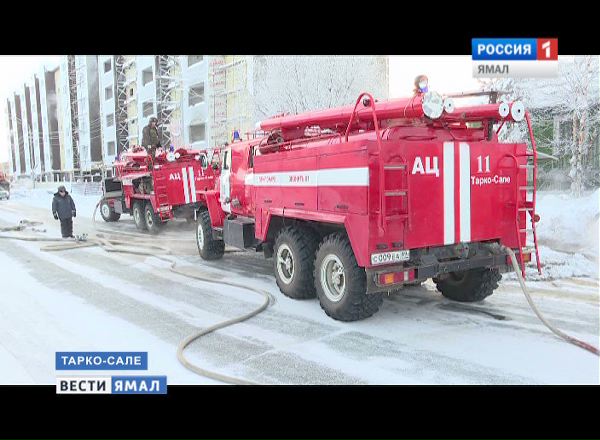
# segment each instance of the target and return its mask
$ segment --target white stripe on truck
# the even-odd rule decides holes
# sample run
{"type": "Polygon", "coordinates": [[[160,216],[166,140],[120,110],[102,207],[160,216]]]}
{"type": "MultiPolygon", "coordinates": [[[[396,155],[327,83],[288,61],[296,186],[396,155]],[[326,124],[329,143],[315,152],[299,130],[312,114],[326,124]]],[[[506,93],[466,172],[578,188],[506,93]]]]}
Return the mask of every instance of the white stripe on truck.
{"type": "Polygon", "coordinates": [[[470,181],[471,174],[470,163],[470,147],[468,143],[462,142],[459,145],[460,165],[459,188],[460,223],[460,242],[471,242],[471,204],[470,181]]]}
{"type": "Polygon", "coordinates": [[[190,200],[189,193],[188,184],[187,171],[185,167],[181,169],[183,182],[183,188],[185,200],[185,203],[188,204],[190,200]]]}
{"type": "Polygon", "coordinates": [[[195,175],[193,167],[189,167],[188,169],[190,174],[190,183],[191,199],[194,204],[197,200],[195,184],[195,175]]]}
{"type": "Polygon", "coordinates": [[[340,186],[351,186],[360,187],[369,185],[369,171],[368,167],[357,167],[355,168],[342,168],[313,170],[264,173],[259,173],[249,174],[245,176],[245,184],[262,187],[271,186],[294,187],[340,186]]]}
{"type": "Polygon", "coordinates": [[[455,219],[454,198],[455,190],[454,167],[454,142],[449,141],[443,143],[443,188],[444,220],[444,244],[451,244],[455,243],[455,219]]]}

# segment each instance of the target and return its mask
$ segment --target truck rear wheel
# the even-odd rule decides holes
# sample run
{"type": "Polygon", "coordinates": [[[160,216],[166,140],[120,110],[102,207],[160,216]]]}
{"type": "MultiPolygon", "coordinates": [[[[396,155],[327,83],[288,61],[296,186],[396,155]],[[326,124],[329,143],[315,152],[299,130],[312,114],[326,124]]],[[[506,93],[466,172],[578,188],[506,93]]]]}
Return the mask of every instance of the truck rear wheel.
{"type": "Polygon", "coordinates": [[[162,229],[163,223],[159,215],[155,214],[151,203],[146,203],[144,210],[144,220],[148,231],[153,234],[157,234],[162,229]]]}
{"type": "Polygon", "coordinates": [[[317,295],[319,299],[321,307],[329,317],[342,321],[354,321],[368,318],[378,311],[383,301],[383,293],[366,294],[366,274],[364,268],[358,267],[352,248],[348,239],[344,234],[335,233],[326,237],[321,243],[317,252],[316,257],[314,276],[317,295]]]}
{"type": "Polygon", "coordinates": [[[118,221],[120,217],[120,214],[115,212],[113,207],[111,207],[107,200],[103,200],[101,203],[100,208],[100,212],[102,217],[105,222],[111,222],[118,221]]]}
{"type": "Polygon", "coordinates": [[[215,240],[213,237],[213,231],[209,212],[205,210],[199,212],[197,218],[196,238],[198,250],[201,257],[205,260],[216,260],[223,257],[225,248],[225,244],[223,240],[215,240]]]}
{"type": "Polygon", "coordinates": [[[144,211],[142,202],[137,201],[133,203],[132,212],[133,218],[137,229],[143,231],[147,230],[146,223],[144,219],[144,211]]]}
{"type": "Polygon", "coordinates": [[[287,296],[294,299],[301,299],[314,298],[316,294],[314,283],[314,262],[318,239],[311,229],[301,226],[290,226],[282,229],[279,233],[275,242],[273,257],[276,282],[282,293],[287,296]]]}
{"type": "Polygon", "coordinates": [[[502,277],[498,269],[477,268],[466,271],[449,273],[449,276],[441,280],[433,278],[438,290],[445,297],[452,300],[462,302],[474,302],[481,301],[493,293],[498,286],[498,282],[502,277]]]}

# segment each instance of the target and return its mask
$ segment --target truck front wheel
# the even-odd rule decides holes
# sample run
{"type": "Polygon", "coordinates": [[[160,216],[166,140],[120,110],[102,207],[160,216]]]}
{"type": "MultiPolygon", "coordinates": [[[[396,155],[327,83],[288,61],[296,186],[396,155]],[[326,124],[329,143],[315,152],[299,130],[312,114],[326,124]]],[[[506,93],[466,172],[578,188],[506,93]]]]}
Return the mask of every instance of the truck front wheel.
{"type": "Polygon", "coordinates": [[[301,299],[314,298],[316,294],[314,284],[314,261],[318,240],[314,232],[306,226],[288,226],[281,230],[275,242],[273,257],[276,282],[282,293],[293,299],[301,299]]]}
{"type": "Polygon", "coordinates": [[[344,234],[335,233],[328,236],[322,241],[316,254],[315,269],[314,275],[316,291],[322,308],[328,316],[341,321],[355,321],[368,318],[378,311],[383,299],[383,293],[366,294],[366,274],[364,269],[358,266],[349,240],[344,234]]]}
{"type": "Polygon", "coordinates": [[[462,302],[474,302],[481,301],[493,293],[498,286],[498,282],[503,277],[497,269],[478,268],[459,272],[453,272],[443,279],[433,278],[438,290],[445,297],[452,300],[462,302]]]}
{"type": "Polygon", "coordinates": [[[133,203],[132,212],[133,218],[137,229],[143,231],[147,230],[147,226],[144,217],[144,207],[143,203],[137,201],[133,203]]]}
{"type": "Polygon", "coordinates": [[[201,257],[205,260],[216,260],[223,257],[225,249],[225,244],[223,240],[215,240],[213,237],[213,231],[209,212],[205,210],[199,212],[197,218],[196,238],[198,250],[201,257]]]}

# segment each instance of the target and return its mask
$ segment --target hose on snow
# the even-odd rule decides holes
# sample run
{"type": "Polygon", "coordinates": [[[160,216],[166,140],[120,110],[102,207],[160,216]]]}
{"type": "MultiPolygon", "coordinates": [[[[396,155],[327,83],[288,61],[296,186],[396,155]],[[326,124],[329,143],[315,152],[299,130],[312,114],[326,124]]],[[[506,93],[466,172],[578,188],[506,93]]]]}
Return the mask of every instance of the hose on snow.
{"type": "Polygon", "coordinates": [[[503,245],[502,250],[506,252],[509,256],[513,267],[517,276],[520,286],[531,308],[542,323],[551,331],[556,335],[566,341],[590,352],[600,357],[600,352],[598,348],[590,344],[568,335],[557,328],[547,321],[536,306],[527,288],[514,252],[513,250],[503,245]]]}
{"type": "MultiPolygon", "coordinates": [[[[184,351],[192,343],[202,337],[218,330],[247,320],[266,310],[269,305],[275,301],[272,295],[267,291],[238,283],[226,281],[206,275],[191,274],[178,268],[176,261],[165,256],[171,254],[170,250],[164,247],[131,240],[135,234],[127,233],[128,241],[106,237],[102,233],[93,238],[59,239],[31,236],[17,236],[0,234],[0,238],[28,241],[48,242],[53,243],[41,247],[40,251],[59,251],[98,246],[107,252],[123,253],[155,258],[170,263],[169,270],[182,276],[207,283],[230,286],[248,291],[262,296],[263,300],[260,305],[244,314],[218,323],[204,329],[200,329],[185,338],[177,345],[177,358],[184,367],[195,373],[214,380],[235,385],[252,385],[257,383],[205,369],[195,364],[185,357],[184,351]]],[[[0,232],[8,232],[21,231],[32,222],[22,221],[19,226],[0,228],[0,232]]],[[[94,210],[92,219],[95,227],[95,216],[100,203],[99,201],[94,210]]],[[[115,231],[106,231],[117,236],[122,233],[115,231]]]]}

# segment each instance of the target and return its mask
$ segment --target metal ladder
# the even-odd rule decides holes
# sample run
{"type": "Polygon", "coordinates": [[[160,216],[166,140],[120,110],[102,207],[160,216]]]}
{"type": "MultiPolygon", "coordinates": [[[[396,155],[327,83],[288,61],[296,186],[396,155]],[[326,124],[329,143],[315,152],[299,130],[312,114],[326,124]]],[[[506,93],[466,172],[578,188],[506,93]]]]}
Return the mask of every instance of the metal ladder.
{"type": "Polygon", "coordinates": [[[356,101],[345,133],[345,141],[348,142],[348,138],[358,106],[364,96],[367,100],[363,101],[363,106],[371,108],[378,147],[379,165],[379,171],[380,205],[378,226],[380,236],[384,236],[386,229],[387,221],[396,217],[401,218],[405,220],[409,218],[408,213],[408,201],[407,204],[407,213],[398,215],[387,216],[386,211],[386,202],[388,197],[408,197],[408,188],[393,188],[387,189],[385,186],[385,171],[402,170],[406,171],[407,167],[406,161],[403,160],[398,163],[385,163],[382,159],[382,145],[381,134],[378,119],[375,110],[375,100],[371,94],[364,92],[359,95],[356,101]]]}
{"type": "Polygon", "coordinates": [[[406,160],[401,157],[399,161],[384,163],[382,169],[384,176],[383,180],[384,184],[382,191],[383,196],[382,201],[384,213],[383,215],[384,225],[384,229],[387,225],[387,222],[391,220],[401,220],[408,223],[408,227],[410,230],[410,218],[408,215],[408,208],[409,180],[407,173],[408,166],[406,160]],[[387,208],[386,203],[388,198],[392,198],[395,197],[403,197],[406,201],[406,210],[402,209],[403,213],[388,215],[384,212],[387,208]],[[388,173],[401,172],[402,176],[400,180],[406,180],[406,187],[396,188],[389,188],[385,185],[386,179],[386,173],[388,173]]]}
{"type": "MultiPolygon", "coordinates": [[[[532,232],[538,272],[541,276],[541,264],[539,254],[536,226],[539,217],[536,212],[537,176],[537,149],[533,133],[530,115],[527,111],[525,117],[532,146],[531,150],[527,149],[524,154],[508,155],[506,156],[513,158],[518,169],[525,169],[528,178],[527,170],[533,170],[532,183],[530,186],[527,178],[525,186],[519,185],[518,178],[515,184],[516,191],[515,198],[515,222],[516,232],[519,250],[519,261],[521,268],[523,278],[525,278],[525,265],[523,255],[524,246],[521,240],[521,234],[532,232]],[[527,224],[521,225],[519,219],[519,215],[522,211],[528,213],[531,224],[531,228],[527,228],[527,224]],[[528,162],[531,157],[532,162],[521,166],[518,162],[518,157],[526,157],[528,162]],[[529,194],[531,194],[531,200],[527,199],[529,194]]],[[[527,234],[525,237],[525,245],[527,241],[527,234]]]]}
{"type": "MultiPolygon", "coordinates": [[[[155,196],[156,195],[159,208],[160,207],[169,206],[168,200],[169,201],[168,197],[166,193],[167,186],[165,182],[167,180],[165,176],[153,172],[154,192],[155,196]]],[[[162,215],[162,211],[159,211],[159,215],[163,216],[162,215]]]]}

